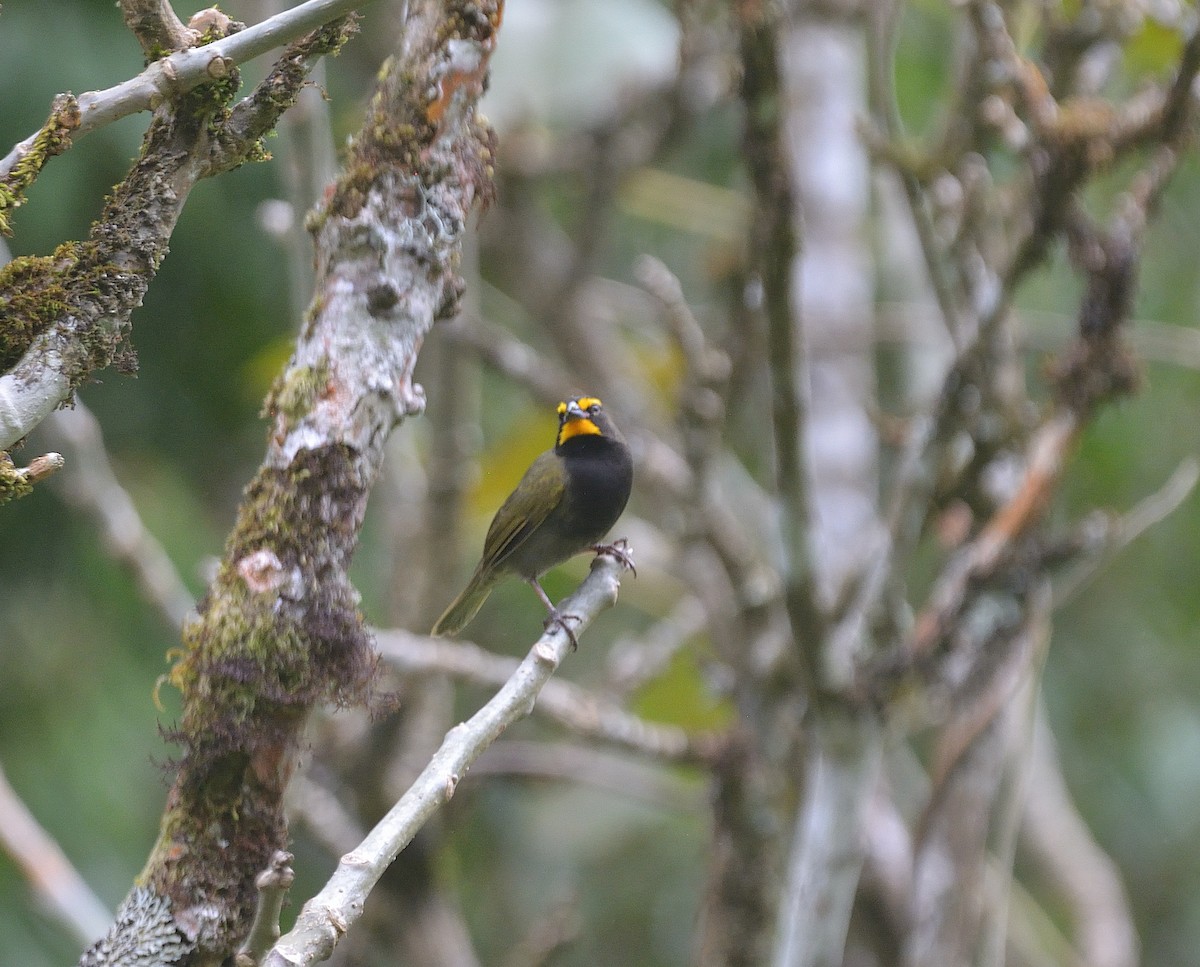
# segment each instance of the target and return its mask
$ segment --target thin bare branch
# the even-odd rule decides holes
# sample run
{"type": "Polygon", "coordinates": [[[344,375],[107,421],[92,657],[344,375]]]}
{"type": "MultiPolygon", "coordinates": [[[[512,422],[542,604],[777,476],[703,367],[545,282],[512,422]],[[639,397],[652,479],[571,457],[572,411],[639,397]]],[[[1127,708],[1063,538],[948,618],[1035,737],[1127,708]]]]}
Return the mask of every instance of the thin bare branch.
{"type": "Polygon", "coordinates": [[[1175,512],[1192,493],[1200,479],[1200,462],[1191,457],[1184,459],[1159,489],[1116,518],[1103,516],[1085,521],[1082,526],[1080,563],[1055,583],[1054,607],[1060,608],[1073,599],[1075,595],[1137,538],[1175,512]]]}
{"type": "MultiPolygon", "coordinates": [[[[467,721],[454,727],[413,785],[354,851],[343,857],[336,871],[322,890],[304,905],[293,930],[283,937],[264,961],[265,967],[298,967],[326,959],[344,934],[361,915],[364,902],[381,875],[432,814],[453,796],[460,779],[485,749],[501,735],[508,726],[528,714],[546,683],[570,650],[572,642],[565,630],[554,624],[541,637],[498,693],[467,721]]],[[[559,607],[581,619],[573,628],[577,638],[598,613],[616,600],[622,563],[612,556],[597,555],[587,580],[559,607]]]]}
{"type": "Polygon", "coordinates": [[[58,845],[40,824],[21,800],[0,768],[0,846],[22,872],[37,896],[60,924],[69,931],[76,942],[86,945],[105,933],[111,920],[111,914],[76,870],[58,845]]]}
{"type": "Polygon", "coordinates": [[[259,893],[258,905],[247,937],[237,952],[234,959],[235,967],[257,967],[264,955],[280,937],[280,914],[295,877],[291,864],[294,856],[284,851],[278,851],[272,856],[269,866],[256,877],[255,885],[259,893]]]}
{"type": "Polygon", "coordinates": [[[68,502],[88,513],[98,524],[110,554],[131,569],[143,596],[154,605],[172,627],[180,628],[194,606],[194,599],[163,546],[146,527],[131,496],[118,480],[110,461],[98,421],[82,402],[77,401],[73,408],[56,411],[42,428],[48,438],[59,443],[70,457],[71,471],[65,478],[61,490],[68,502]]]}

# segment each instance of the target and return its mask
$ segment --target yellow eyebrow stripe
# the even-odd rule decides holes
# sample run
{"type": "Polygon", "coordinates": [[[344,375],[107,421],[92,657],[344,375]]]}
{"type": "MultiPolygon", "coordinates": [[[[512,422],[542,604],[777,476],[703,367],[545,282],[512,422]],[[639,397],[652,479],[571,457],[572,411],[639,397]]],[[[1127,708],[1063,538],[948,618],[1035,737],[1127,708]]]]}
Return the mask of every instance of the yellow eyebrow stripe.
{"type": "MultiPolygon", "coordinates": [[[[603,407],[602,401],[598,398],[587,396],[580,397],[575,400],[580,409],[587,410],[593,405],[603,407]]],[[[555,412],[561,417],[566,413],[568,406],[568,401],[559,402],[555,412]]]]}

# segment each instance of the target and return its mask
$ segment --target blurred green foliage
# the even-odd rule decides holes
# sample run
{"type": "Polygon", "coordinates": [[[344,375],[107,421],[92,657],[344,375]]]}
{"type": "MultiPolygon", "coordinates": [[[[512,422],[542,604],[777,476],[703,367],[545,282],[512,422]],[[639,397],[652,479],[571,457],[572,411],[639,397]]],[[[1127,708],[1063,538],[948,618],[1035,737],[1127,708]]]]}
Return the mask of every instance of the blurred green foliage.
{"type": "MultiPolygon", "coordinates": [[[[12,784],[106,903],[115,906],[129,888],[156,834],[171,753],[158,734],[172,714],[155,710],[152,691],[178,634],[144,603],[90,521],[67,508],[52,485],[0,511],[0,760],[12,784]]],[[[1132,545],[1057,615],[1044,688],[1070,787],[1101,845],[1117,860],[1130,890],[1149,967],[1191,967],[1200,944],[1200,708],[1199,599],[1200,499],[1193,495],[1172,517],[1132,545]]],[[[135,380],[108,372],[81,394],[102,424],[119,476],[196,595],[202,592],[205,562],[219,553],[240,493],[261,455],[265,431],[257,410],[297,323],[290,316],[284,253],[254,219],[259,202],[283,195],[278,162],[245,168],[197,188],[173,238],[170,255],[133,322],[141,369],[135,380]]],[[[687,962],[708,844],[703,812],[636,802],[585,786],[511,778],[482,781],[447,816],[454,871],[483,961],[494,964],[554,904],[578,899],[586,927],[561,964],[681,964],[687,962]]],[[[673,198],[655,181],[656,209],[630,185],[607,233],[602,271],[628,283],[634,256],[651,251],[675,269],[705,322],[721,332],[724,296],[718,282],[731,245],[722,226],[737,215],[739,118],[725,109],[707,118],[661,167],[725,193],[673,198]],[[697,197],[712,199],[697,228],[681,229],[669,211],[687,210],[697,197]]],[[[56,92],[107,87],[140,69],[141,57],[111,0],[16,0],[0,11],[0,152],[36,129],[56,92]]],[[[1055,517],[1064,527],[1096,507],[1124,511],[1161,484],[1181,459],[1200,452],[1200,373],[1170,357],[1150,361],[1141,395],[1100,414],[1069,471],[1055,517]]],[[[49,252],[61,241],[82,236],[136,150],[145,117],[128,119],[89,136],[48,166],[15,219],[14,254],[49,252]]],[[[1136,314],[1166,326],[1193,327],[1200,297],[1200,169],[1192,160],[1182,170],[1150,235],[1136,314]]],[[[491,513],[532,457],[552,441],[554,420],[508,384],[486,377],[481,470],[469,500],[470,531],[462,567],[468,569],[491,513]]],[[[944,117],[952,80],[944,55],[954,26],[946,4],[921,0],[906,17],[897,56],[901,107],[913,132],[929,131],[944,117]]],[[[576,65],[537,54],[546,44],[575,49],[550,27],[513,61],[498,60],[496,116],[541,110],[556,131],[588,120],[580,105],[599,82],[564,88],[576,65]],[[532,102],[533,90],[560,95],[549,107],[532,102]]],[[[72,961],[78,950],[39,912],[10,861],[0,856],[0,947],[7,963],[43,967],[72,961]]],[[[603,14],[604,0],[576,0],[576,6],[623,30],[591,29],[602,72],[622,63],[624,37],[650,38],[635,59],[652,77],[673,37],[664,6],[630,1],[603,14]]],[[[693,660],[681,655],[663,678],[636,698],[639,714],[692,727],[719,725],[724,715],[693,660]]],[[[394,30],[378,3],[363,34],[329,70],[338,136],[353,130],[367,84],[394,30]]],[[[388,588],[386,530],[374,505],[355,570],[369,618],[383,621],[388,588]]],[[[481,618],[500,646],[526,641],[541,615],[527,587],[500,587],[481,618]]],[[[1079,285],[1060,258],[1022,290],[1022,305],[1068,326],[1079,285]]],[[[1124,52],[1137,71],[1161,72],[1178,51],[1174,35],[1148,26],[1124,52]]],[[[648,384],[664,389],[672,383],[673,361],[651,336],[638,336],[648,384]]],[[[551,180],[543,205],[569,227],[581,186],[551,180]]],[[[620,610],[601,619],[601,634],[641,621],[638,583],[626,582],[620,610]]],[[[328,858],[302,837],[297,899],[319,882],[328,858]]],[[[546,581],[552,597],[568,591],[585,565],[578,562],[546,581]]],[[[598,650],[584,645],[571,672],[585,678],[603,662],[598,650]]],[[[524,723],[518,736],[554,734],[542,724],[524,723]]],[[[425,424],[405,424],[424,451],[425,424]]],[[[514,309],[487,301],[497,319],[514,309]]],[[[36,434],[24,453],[41,452],[36,434]]]]}

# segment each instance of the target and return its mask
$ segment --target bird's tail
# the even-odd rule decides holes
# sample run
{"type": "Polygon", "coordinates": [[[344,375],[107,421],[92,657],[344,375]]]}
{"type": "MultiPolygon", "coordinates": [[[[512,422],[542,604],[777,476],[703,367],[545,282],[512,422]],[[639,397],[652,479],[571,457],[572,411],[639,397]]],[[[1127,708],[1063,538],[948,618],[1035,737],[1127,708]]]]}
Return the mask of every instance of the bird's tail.
{"type": "Polygon", "coordinates": [[[493,571],[478,569],[462,592],[454,600],[434,625],[431,634],[435,636],[455,635],[473,619],[487,598],[499,578],[493,571]]]}

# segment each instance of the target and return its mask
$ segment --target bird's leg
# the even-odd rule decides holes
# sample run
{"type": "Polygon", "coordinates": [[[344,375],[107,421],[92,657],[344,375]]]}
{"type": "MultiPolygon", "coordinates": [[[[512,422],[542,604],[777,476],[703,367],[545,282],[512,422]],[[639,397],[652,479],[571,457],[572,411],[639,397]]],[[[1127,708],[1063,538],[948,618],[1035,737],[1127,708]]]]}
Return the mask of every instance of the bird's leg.
{"type": "Polygon", "coordinates": [[[625,538],[620,538],[608,544],[598,543],[590,546],[599,555],[607,555],[616,558],[624,568],[632,572],[636,578],[637,572],[629,547],[628,542],[625,538]]]}
{"type": "Polygon", "coordinates": [[[576,651],[578,647],[578,640],[573,630],[568,623],[568,619],[579,622],[580,618],[576,615],[561,613],[548,596],[535,577],[528,581],[537,593],[549,612],[549,616],[544,623],[543,627],[548,630],[552,625],[561,628],[571,641],[572,651],[576,651]]]}

